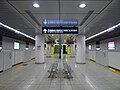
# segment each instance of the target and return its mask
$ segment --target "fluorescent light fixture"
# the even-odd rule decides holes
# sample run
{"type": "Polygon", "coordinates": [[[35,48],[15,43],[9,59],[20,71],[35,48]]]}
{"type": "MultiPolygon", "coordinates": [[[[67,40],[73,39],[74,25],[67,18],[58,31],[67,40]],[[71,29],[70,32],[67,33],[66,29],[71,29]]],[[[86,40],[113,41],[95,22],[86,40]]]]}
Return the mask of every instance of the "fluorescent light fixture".
{"type": "Polygon", "coordinates": [[[114,29],[120,26],[120,23],[107,29],[94,35],[84,40],[86,40],[86,41],[91,39],[104,33],[114,31],[112,30],[116,30],[114,29]]]}
{"type": "Polygon", "coordinates": [[[81,8],[85,8],[86,6],[87,5],[83,3],[78,6],[81,8]]]}
{"type": "Polygon", "coordinates": [[[3,47],[0,47],[0,51],[2,48],[3,47]]]}
{"type": "Polygon", "coordinates": [[[101,50],[99,49],[101,48],[96,48],[97,51],[101,50]]]}
{"type": "Polygon", "coordinates": [[[38,3],[34,3],[33,6],[33,7],[38,8],[40,7],[38,3]]]}
{"type": "Polygon", "coordinates": [[[88,47],[90,51],[92,49],[92,45],[90,45],[88,47]]]}
{"type": "Polygon", "coordinates": [[[27,51],[29,48],[26,48],[27,51]]]}
{"type": "Polygon", "coordinates": [[[36,39],[28,35],[17,30],[4,24],[0,22],[0,26],[2,26],[12,31],[14,31],[14,32],[22,35],[33,40],[34,40],[36,39]]]}

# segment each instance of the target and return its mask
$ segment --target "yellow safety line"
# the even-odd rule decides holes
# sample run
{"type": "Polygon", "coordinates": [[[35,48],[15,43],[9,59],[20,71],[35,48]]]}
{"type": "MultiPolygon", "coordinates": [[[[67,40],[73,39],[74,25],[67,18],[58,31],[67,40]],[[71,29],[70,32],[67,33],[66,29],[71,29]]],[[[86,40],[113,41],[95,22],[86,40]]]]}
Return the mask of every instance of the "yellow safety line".
{"type": "Polygon", "coordinates": [[[119,75],[120,75],[120,71],[118,71],[114,69],[110,68],[106,66],[102,66],[105,68],[110,71],[119,75]]]}
{"type": "Polygon", "coordinates": [[[23,63],[21,63],[19,64],[13,67],[18,68],[20,68],[18,67],[23,66],[23,63]]]}
{"type": "Polygon", "coordinates": [[[87,60],[90,62],[95,63],[95,62],[91,60],[87,60]]]}
{"type": "MultiPolygon", "coordinates": [[[[118,71],[114,69],[110,68],[106,66],[101,66],[104,68],[105,68],[110,71],[119,75],[120,75],[120,71],[118,71]]],[[[97,64],[91,60],[88,61],[93,63],[97,64]]]]}

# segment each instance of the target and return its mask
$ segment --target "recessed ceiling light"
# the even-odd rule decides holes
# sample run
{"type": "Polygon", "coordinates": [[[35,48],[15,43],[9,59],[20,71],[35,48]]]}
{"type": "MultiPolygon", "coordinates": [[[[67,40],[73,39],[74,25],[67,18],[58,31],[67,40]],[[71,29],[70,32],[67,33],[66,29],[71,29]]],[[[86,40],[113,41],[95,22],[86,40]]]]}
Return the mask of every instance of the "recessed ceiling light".
{"type": "Polygon", "coordinates": [[[35,3],[34,2],[33,7],[38,8],[41,6],[37,3],[35,3]]]}
{"type": "Polygon", "coordinates": [[[87,5],[83,3],[78,6],[81,8],[85,8],[86,6],[87,5]]]}

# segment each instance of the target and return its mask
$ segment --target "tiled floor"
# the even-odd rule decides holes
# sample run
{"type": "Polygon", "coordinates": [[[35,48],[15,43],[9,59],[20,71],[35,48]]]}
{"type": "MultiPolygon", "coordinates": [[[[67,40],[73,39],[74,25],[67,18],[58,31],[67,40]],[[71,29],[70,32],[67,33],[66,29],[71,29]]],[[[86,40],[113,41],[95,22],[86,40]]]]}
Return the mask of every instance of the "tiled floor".
{"type": "MultiPolygon", "coordinates": [[[[61,61],[60,60],[56,58],[58,57],[46,58],[46,63],[44,64],[35,64],[34,61],[28,62],[28,65],[24,66],[14,67],[13,68],[1,73],[0,74],[0,90],[120,90],[120,75],[118,75],[108,70],[97,64],[90,62],[85,63],[87,64],[76,64],[75,62],[75,58],[66,58],[65,55],[63,60],[66,60],[70,65],[74,72],[72,73],[73,79],[67,80],[69,79],[60,78],[56,78],[52,79],[48,78],[49,73],[47,71],[51,63],[57,60],[61,61]]],[[[60,69],[60,64],[59,67],[60,69]]]]}

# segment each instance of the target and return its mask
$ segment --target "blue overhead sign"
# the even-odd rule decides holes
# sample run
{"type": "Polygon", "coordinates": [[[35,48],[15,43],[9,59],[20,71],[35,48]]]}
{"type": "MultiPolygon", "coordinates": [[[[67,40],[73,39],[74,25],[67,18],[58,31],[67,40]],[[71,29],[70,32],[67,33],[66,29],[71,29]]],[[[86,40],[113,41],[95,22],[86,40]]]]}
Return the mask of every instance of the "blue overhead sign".
{"type": "Polygon", "coordinates": [[[54,20],[44,19],[42,23],[43,23],[43,26],[78,26],[78,20],[54,20]]]}
{"type": "Polygon", "coordinates": [[[43,27],[42,29],[42,33],[45,34],[78,34],[78,27],[43,27]]]}

